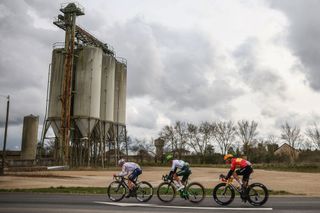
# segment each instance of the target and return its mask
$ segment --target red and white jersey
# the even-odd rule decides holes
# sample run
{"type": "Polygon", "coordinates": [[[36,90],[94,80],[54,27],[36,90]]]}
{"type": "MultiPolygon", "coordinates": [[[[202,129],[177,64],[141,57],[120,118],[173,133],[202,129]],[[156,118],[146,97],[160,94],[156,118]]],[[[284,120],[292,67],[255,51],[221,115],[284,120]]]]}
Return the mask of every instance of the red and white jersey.
{"type": "Polygon", "coordinates": [[[125,176],[129,174],[131,172],[138,168],[141,169],[139,165],[133,162],[127,162],[125,163],[124,163],[122,167],[122,171],[117,175],[120,176],[125,176]]]}
{"type": "Polygon", "coordinates": [[[231,166],[230,170],[234,170],[238,167],[243,168],[247,166],[251,166],[252,164],[248,161],[244,159],[240,158],[232,158],[231,162],[231,166]]]}

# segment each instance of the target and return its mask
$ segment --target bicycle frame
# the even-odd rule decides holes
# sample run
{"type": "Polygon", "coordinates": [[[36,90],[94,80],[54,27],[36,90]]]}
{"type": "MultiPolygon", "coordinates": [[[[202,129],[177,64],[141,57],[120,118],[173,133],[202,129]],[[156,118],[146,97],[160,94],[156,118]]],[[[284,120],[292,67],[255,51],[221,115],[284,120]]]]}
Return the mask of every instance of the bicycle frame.
{"type": "Polygon", "coordinates": [[[221,181],[226,183],[226,186],[228,186],[235,190],[236,191],[240,194],[242,194],[242,192],[243,191],[239,190],[239,188],[234,185],[233,182],[234,178],[230,178],[226,181],[221,181]]]}
{"type": "MultiPolygon", "coordinates": [[[[163,175],[162,178],[163,181],[170,184],[171,185],[173,185],[176,189],[177,187],[175,183],[174,184],[174,179],[170,179],[172,180],[168,181],[168,175],[163,175]]],[[[185,182],[185,186],[182,190],[181,192],[185,193],[183,194],[187,193],[186,188],[187,188],[189,177],[185,182]]],[[[181,194],[180,192],[180,197],[182,198],[186,198],[181,194]]],[[[168,187],[169,189],[169,184],[168,187]]]]}
{"type": "MultiPolygon", "coordinates": [[[[122,176],[114,176],[113,179],[120,182],[121,183],[123,183],[127,191],[128,189],[129,191],[129,187],[127,183],[126,183],[129,179],[122,176]]],[[[120,183],[119,186],[117,187],[120,187],[120,183]]],[[[119,189],[120,188],[116,189],[119,190],[119,189]]]]}

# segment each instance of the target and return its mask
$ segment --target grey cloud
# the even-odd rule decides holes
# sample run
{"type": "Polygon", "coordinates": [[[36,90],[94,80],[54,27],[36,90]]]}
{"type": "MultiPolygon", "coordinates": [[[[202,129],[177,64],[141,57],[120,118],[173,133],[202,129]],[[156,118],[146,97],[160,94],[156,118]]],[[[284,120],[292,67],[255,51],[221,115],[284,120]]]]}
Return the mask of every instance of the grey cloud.
{"type": "Polygon", "coordinates": [[[138,111],[135,113],[128,114],[128,125],[132,125],[136,127],[140,127],[148,129],[154,129],[156,126],[156,122],[158,115],[157,117],[157,112],[148,106],[144,106],[141,104],[137,104],[138,111]]]}
{"type": "MultiPolygon", "coordinates": [[[[45,102],[48,68],[51,58],[52,43],[62,40],[64,34],[63,31],[57,31],[38,28],[34,27],[34,21],[28,12],[29,8],[33,9],[37,16],[41,19],[51,19],[53,13],[57,13],[59,7],[59,3],[54,7],[52,1],[26,1],[8,0],[0,2],[1,10],[6,12],[0,15],[0,48],[0,93],[6,95],[10,94],[10,106],[9,127],[8,137],[13,141],[12,147],[19,145],[21,136],[21,126],[24,116],[29,114],[40,115],[40,121],[42,121],[45,111],[45,102]]],[[[0,112],[0,131],[3,131],[5,113],[0,112]]]]}
{"type": "Polygon", "coordinates": [[[252,38],[244,42],[234,53],[235,58],[237,62],[239,68],[239,72],[244,82],[256,92],[259,92],[266,96],[270,96],[279,95],[283,100],[286,96],[284,94],[286,87],[284,80],[278,75],[274,71],[267,68],[261,67],[257,64],[258,58],[257,59],[258,49],[257,51],[258,42],[256,39],[252,38]]]}
{"type": "Polygon", "coordinates": [[[304,70],[311,87],[316,90],[320,91],[320,62],[319,58],[320,52],[320,16],[319,11],[320,5],[320,1],[316,0],[301,1],[299,0],[270,0],[272,7],[276,9],[281,10],[287,17],[290,23],[289,32],[289,45],[295,55],[299,57],[301,61],[306,68],[304,70]]]}
{"type": "Polygon", "coordinates": [[[106,34],[113,35],[112,42],[116,48],[117,52],[122,53],[128,60],[128,91],[129,97],[151,95],[158,100],[171,103],[175,106],[175,110],[191,107],[196,110],[214,105],[223,101],[227,102],[242,93],[240,90],[234,89],[226,79],[218,79],[211,84],[205,76],[205,72],[218,72],[215,67],[215,54],[214,49],[206,37],[196,32],[187,30],[172,30],[158,24],[148,23],[140,17],[137,17],[128,21],[125,25],[115,26],[106,34]]]}

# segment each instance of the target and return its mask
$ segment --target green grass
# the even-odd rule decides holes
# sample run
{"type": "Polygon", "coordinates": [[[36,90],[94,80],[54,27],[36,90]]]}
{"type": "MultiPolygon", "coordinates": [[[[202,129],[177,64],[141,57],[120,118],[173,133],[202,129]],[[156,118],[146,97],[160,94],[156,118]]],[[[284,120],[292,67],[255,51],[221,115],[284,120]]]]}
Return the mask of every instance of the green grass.
{"type": "MultiPolygon", "coordinates": [[[[0,189],[0,192],[22,192],[41,193],[54,193],[75,194],[106,194],[106,190],[107,191],[105,187],[65,187],[60,186],[60,187],[41,188],[33,189],[0,189]]],[[[275,191],[269,190],[269,194],[272,195],[298,195],[285,191],[281,190],[279,191],[275,191]]],[[[212,189],[207,188],[206,187],[205,192],[207,196],[212,196],[212,189]]],[[[156,194],[156,188],[154,188],[154,194],[156,194]]]]}

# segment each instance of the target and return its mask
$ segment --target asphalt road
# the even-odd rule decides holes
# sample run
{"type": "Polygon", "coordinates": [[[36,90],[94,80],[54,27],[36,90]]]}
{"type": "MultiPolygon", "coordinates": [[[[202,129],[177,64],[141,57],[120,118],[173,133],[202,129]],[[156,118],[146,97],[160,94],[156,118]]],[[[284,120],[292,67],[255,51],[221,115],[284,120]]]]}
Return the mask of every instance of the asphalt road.
{"type": "Polygon", "coordinates": [[[209,197],[199,204],[193,204],[187,201],[179,199],[175,199],[171,204],[164,204],[156,198],[154,198],[147,203],[140,203],[133,198],[128,199],[115,203],[108,200],[105,196],[99,195],[80,195],[58,194],[15,193],[0,193],[0,212],[13,213],[17,213],[21,212],[26,213],[50,213],[55,212],[64,213],[68,212],[95,213],[118,213],[122,212],[139,213],[149,212],[158,213],[181,212],[185,213],[194,212],[200,213],[213,212],[288,212],[305,212],[309,213],[314,212],[320,213],[320,198],[308,197],[271,197],[267,203],[263,207],[259,208],[253,207],[246,203],[241,203],[240,199],[236,198],[232,204],[226,207],[220,207],[209,197]],[[131,205],[143,205],[141,206],[129,206],[131,205]]]}

